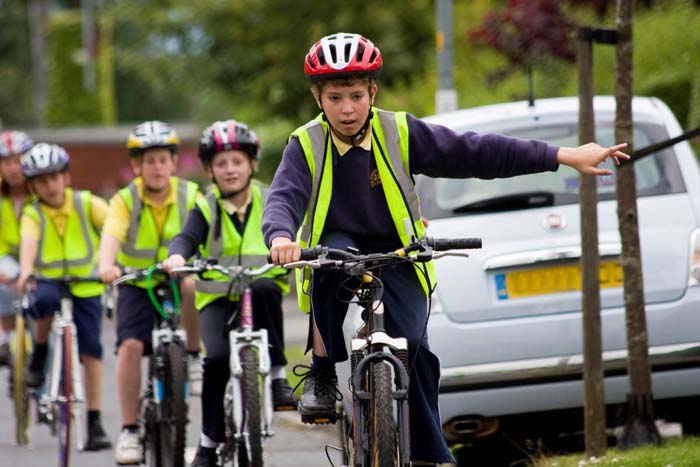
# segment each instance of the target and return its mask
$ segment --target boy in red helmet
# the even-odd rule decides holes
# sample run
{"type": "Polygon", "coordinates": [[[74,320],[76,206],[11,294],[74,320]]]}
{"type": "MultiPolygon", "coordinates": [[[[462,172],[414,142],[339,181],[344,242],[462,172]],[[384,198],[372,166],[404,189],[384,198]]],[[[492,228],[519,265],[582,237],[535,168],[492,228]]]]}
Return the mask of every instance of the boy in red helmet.
{"type": "MultiPolygon", "coordinates": [[[[584,174],[605,175],[612,172],[596,166],[609,157],[615,159],[630,157],[620,151],[625,145],[604,148],[592,143],[576,148],[555,147],[539,141],[528,141],[493,134],[457,133],[442,126],[427,124],[404,112],[388,112],[372,107],[377,93],[376,81],[382,69],[381,52],[371,41],[357,34],[338,33],[323,38],[312,46],[305,59],[304,70],[312,85],[312,94],[321,112],[316,118],[293,132],[271,186],[264,214],[263,231],[275,265],[299,260],[301,248],[319,244],[342,249],[352,245],[364,253],[392,251],[425,234],[412,176],[416,174],[455,178],[477,177],[485,179],[556,170],[559,164],[569,165],[584,174]]],[[[438,408],[439,360],[430,350],[423,328],[425,323],[427,297],[436,285],[430,266],[426,271],[429,280],[408,264],[382,270],[386,326],[388,335],[407,337],[413,366],[409,391],[411,458],[415,466],[455,462],[442,435],[438,408]]],[[[347,305],[339,289],[344,274],[330,271],[300,274],[297,286],[300,309],[312,313],[308,348],[313,350],[311,370],[307,375],[299,406],[302,417],[333,416],[336,394],[335,363],[347,359],[342,330],[347,305]]]]}

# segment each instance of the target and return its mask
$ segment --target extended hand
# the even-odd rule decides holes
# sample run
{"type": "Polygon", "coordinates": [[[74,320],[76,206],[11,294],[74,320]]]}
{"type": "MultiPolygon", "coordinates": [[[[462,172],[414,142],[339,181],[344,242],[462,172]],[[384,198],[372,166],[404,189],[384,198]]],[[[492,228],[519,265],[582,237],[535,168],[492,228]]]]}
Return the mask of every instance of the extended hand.
{"type": "Polygon", "coordinates": [[[620,165],[620,159],[631,159],[627,154],[620,151],[627,146],[627,142],[607,148],[605,148],[595,143],[589,143],[575,148],[560,148],[557,157],[559,163],[573,167],[582,174],[599,175],[612,175],[612,170],[598,168],[599,164],[609,157],[613,159],[616,165],[620,165]]]}

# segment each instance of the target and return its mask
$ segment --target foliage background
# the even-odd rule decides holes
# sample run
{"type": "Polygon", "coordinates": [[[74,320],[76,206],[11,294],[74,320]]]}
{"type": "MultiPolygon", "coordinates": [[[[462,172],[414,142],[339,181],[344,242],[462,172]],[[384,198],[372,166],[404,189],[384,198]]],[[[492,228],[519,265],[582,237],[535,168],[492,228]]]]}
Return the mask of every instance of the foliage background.
{"type": "MultiPolygon", "coordinates": [[[[99,4],[97,73],[98,85],[92,93],[83,90],[80,70],[79,1],[53,1],[45,33],[49,54],[49,98],[46,121],[53,126],[79,125],[130,124],[149,119],[198,123],[202,128],[215,119],[234,118],[248,122],[261,136],[264,153],[261,175],[271,177],[290,131],[314,116],[317,111],[302,72],[302,60],[310,45],[321,36],[339,31],[359,32],[371,38],[382,50],[385,66],[380,83],[379,107],[406,110],[420,117],[433,113],[437,81],[434,35],[434,0],[391,0],[363,2],[363,8],[347,1],[301,2],[290,0],[102,0],[99,4]]],[[[667,102],[686,127],[700,125],[700,27],[700,8],[691,0],[639,1],[635,21],[635,93],[656,96],[667,102]]],[[[527,97],[527,74],[503,54],[471,39],[488,13],[518,6],[523,0],[472,0],[454,3],[454,81],[461,107],[523,99],[527,97]]],[[[0,117],[6,127],[33,126],[33,100],[27,20],[27,0],[0,0],[0,117]]],[[[577,94],[575,64],[545,53],[533,57],[536,98],[577,94]]],[[[614,28],[615,1],[609,0],[554,2],[566,19],[582,25],[614,28]]],[[[614,89],[614,48],[598,45],[595,50],[595,92],[609,95],[614,89]]],[[[553,0],[536,0],[543,5],[553,0]]]]}

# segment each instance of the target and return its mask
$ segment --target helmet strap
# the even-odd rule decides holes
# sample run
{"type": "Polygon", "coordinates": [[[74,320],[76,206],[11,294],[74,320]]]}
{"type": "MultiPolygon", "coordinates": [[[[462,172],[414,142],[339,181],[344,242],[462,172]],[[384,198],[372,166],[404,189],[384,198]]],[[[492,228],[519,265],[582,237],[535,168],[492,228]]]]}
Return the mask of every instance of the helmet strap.
{"type": "Polygon", "coordinates": [[[322,109],[322,117],[324,121],[326,121],[331,130],[334,133],[339,136],[350,139],[350,142],[353,147],[359,146],[363,140],[369,127],[370,123],[372,117],[374,112],[371,106],[367,117],[363,125],[354,135],[348,136],[343,135],[336,130],[332,125],[327,117],[323,108],[322,109]]]}

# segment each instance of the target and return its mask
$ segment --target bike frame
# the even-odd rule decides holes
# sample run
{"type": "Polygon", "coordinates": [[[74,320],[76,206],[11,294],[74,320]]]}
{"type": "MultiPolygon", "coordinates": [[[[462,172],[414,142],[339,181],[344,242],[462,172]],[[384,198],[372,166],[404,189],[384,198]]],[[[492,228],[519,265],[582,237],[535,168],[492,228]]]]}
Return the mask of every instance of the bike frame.
{"type": "Polygon", "coordinates": [[[258,357],[258,373],[262,379],[262,404],[261,433],[262,441],[274,435],[271,428],[274,410],[273,406],[270,374],[271,366],[268,349],[268,335],[266,329],[254,330],[252,292],[250,284],[256,277],[263,274],[274,266],[268,265],[255,269],[239,267],[226,268],[206,260],[198,260],[192,265],[172,269],[178,273],[198,273],[202,279],[206,280],[202,275],[208,271],[217,271],[231,277],[228,295],[240,295],[240,322],[238,328],[232,328],[229,332],[230,355],[229,360],[231,374],[224,402],[231,401],[231,415],[234,431],[230,431],[231,427],[227,426],[225,436],[227,440],[219,453],[224,464],[235,457],[235,446],[248,446],[248,433],[244,431],[245,409],[245,398],[243,388],[243,366],[240,358],[242,350],[251,347],[256,349],[258,357]]]}
{"type": "MultiPolygon", "coordinates": [[[[358,249],[349,248],[345,251],[318,245],[312,248],[302,249],[300,260],[283,265],[288,268],[334,269],[344,271],[347,275],[359,278],[361,282],[356,292],[358,303],[362,304],[365,323],[351,341],[351,390],[353,397],[352,422],[353,436],[353,446],[350,446],[345,424],[341,424],[341,435],[343,439],[344,463],[350,463],[350,456],[354,456],[353,465],[357,467],[373,465],[375,454],[370,452],[371,436],[366,427],[367,415],[364,411],[373,400],[372,387],[365,382],[374,381],[374,366],[388,364],[394,371],[390,383],[395,431],[397,438],[398,462],[400,467],[410,467],[410,439],[408,413],[409,359],[407,340],[403,337],[393,338],[386,333],[384,322],[383,288],[372,285],[379,281],[372,273],[373,269],[401,261],[420,263],[447,256],[469,257],[466,253],[452,252],[448,250],[481,248],[481,238],[437,239],[425,237],[390,253],[375,253],[360,256],[358,249]]],[[[387,381],[383,378],[380,387],[385,387],[387,381]]],[[[373,419],[373,428],[377,428],[377,421],[373,419]]],[[[386,452],[381,459],[388,459],[386,452]]],[[[341,418],[345,419],[341,407],[341,418]]]]}
{"type": "Polygon", "coordinates": [[[259,373],[263,379],[263,419],[262,434],[265,439],[275,435],[271,430],[273,413],[270,373],[271,364],[269,358],[267,329],[253,330],[253,319],[252,290],[247,286],[241,298],[241,315],[239,328],[229,331],[231,383],[231,395],[233,402],[233,420],[237,431],[233,434],[236,441],[244,439],[246,435],[242,430],[244,400],[241,385],[241,378],[243,371],[240,359],[240,351],[246,347],[255,347],[258,353],[259,363],[259,373]]]}
{"type": "MultiPolygon", "coordinates": [[[[170,287],[173,297],[169,297],[168,286],[164,283],[152,285],[152,274],[159,274],[167,275],[158,264],[146,269],[135,271],[127,271],[126,275],[114,281],[111,285],[118,285],[124,282],[145,278],[147,290],[152,303],[158,312],[161,319],[160,325],[151,331],[153,353],[149,359],[148,378],[147,383],[141,395],[140,439],[143,446],[145,455],[149,447],[149,438],[152,434],[145,428],[149,420],[144,419],[144,405],[155,407],[155,424],[170,423],[165,417],[162,404],[165,393],[164,383],[161,377],[165,363],[161,357],[167,352],[167,345],[177,345],[186,350],[186,331],[178,328],[179,306],[180,300],[172,283],[170,287]]],[[[184,391],[186,407],[188,399],[187,394],[189,393],[186,381],[184,391]]]]}
{"type": "Polygon", "coordinates": [[[373,364],[385,362],[393,368],[395,385],[391,395],[396,404],[397,426],[399,437],[400,466],[410,465],[410,449],[408,407],[408,396],[409,376],[407,370],[408,343],[406,337],[392,338],[386,332],[384,326],[384,306],[379,289],[370,287],[375,277],[371,274],[363,274],[363,284],[357,295],[369,292],[369,301],[362,307],[367,317],[365,323],[369,329],[365,337],[355,336],[351,341],[351,389],[353,396],[353,428],[355,448],[354,465],[359,466],[369,465],[371,455],[368,434],[365,428],[365,415],[362,407],[371,400],[371,391],[363,388],[363,375],[370,374],[373,364]],[[405,356],[404,361],[398,358],[394,353],[405,356]]]}
{"type": "Polygon", "coordinates": [[[51,364],[44,387],[45,391],[39,396],[39,409],[48,420],[52,429],[52,434],[56,429],[56,421],[55,416],[61,403],[65,401],[64,396],[59,395],[59,388],[63,366],[64,356],[63,339],[66,334],[70,336],[72,352],[71,359],[72,394],[70,396],[71,415],[76,435],[76,446],[79,452],[84,449],[84,437],[83,424],[84,406],[86,401],[84,383],[81,368],[79,364],[79,353],[76,328],[73,319],[73,303],[68,286],[65,282],[61,287],[60,307],[56,311],[51,327],[50,342],[51,354],[51,364]]]}

